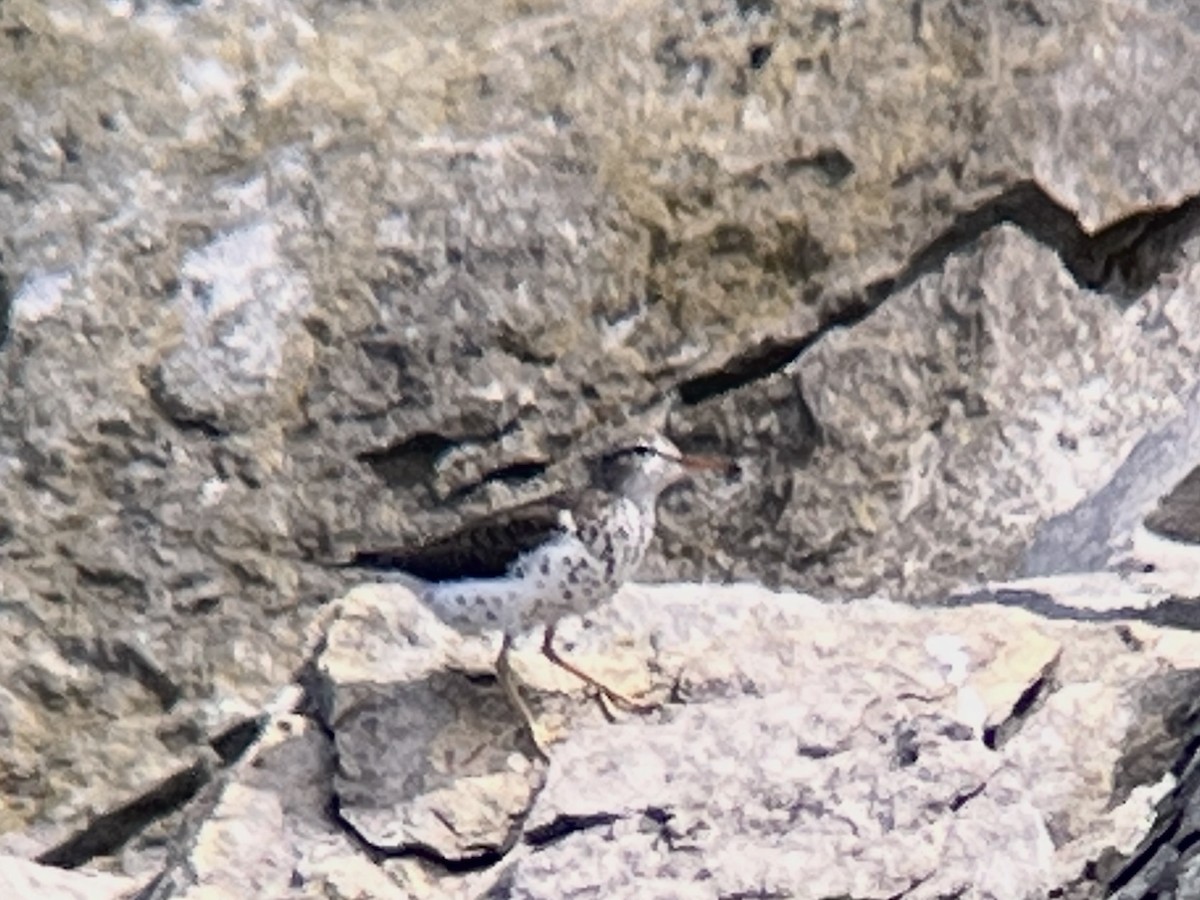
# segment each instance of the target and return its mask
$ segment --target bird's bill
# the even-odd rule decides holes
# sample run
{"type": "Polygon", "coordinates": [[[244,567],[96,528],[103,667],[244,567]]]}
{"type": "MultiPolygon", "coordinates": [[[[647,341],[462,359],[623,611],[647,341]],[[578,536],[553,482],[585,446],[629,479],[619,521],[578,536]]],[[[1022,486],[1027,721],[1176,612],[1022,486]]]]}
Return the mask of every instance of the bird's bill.
{"type": "Polygon", "coordinates": [[[720,472],[725,475],[731,477],[739,472],[740,468],[734,460],[728,457],[712,455],[682,454],[679,458],[679,463],[690,472],[703,472],[707,471],[720,472]]]}

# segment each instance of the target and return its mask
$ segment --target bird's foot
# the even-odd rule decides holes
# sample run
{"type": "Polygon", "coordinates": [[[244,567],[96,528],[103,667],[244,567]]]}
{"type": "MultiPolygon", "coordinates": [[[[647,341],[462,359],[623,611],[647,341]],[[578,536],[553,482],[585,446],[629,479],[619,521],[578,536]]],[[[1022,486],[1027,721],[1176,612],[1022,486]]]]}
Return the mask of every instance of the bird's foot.
{"type": "Polygon", "coordinates": [[[612,706],[629,713],[640,715],[648,715],[657,711],[661,708],[659,704],[639,702],[609,687],[598,682],[592,682],[591,685],[597,693],[597,699],[607,700],[607,704],[602,704],[609,719],[614,719],[607,707],[612,706]]]}
{"type": "Polygon", "coordinates": [[[550,731],[533,719],[526,719],[525,724],[527,733],[537,755],[543,763],[550,764],[550,747],[561,739],[561,738],[550,731]]]}
{"type": "MultiPolygon", "coordinates": [[[[553,626],[548,626],[545,631],[542,648],[543,655],[552,663],[570,673],[590,687],[601,697],[607,700],[610,705],[631,713],[646,715],[657,711],[660,707],[656,704],[646,704],[635,700],[603,683],[568,660],[564,659],[553,646],[554,630],[553,626]]],[[[607,717],[611,720],[613,717],[607,706],[603,705],[607,717]]]]}

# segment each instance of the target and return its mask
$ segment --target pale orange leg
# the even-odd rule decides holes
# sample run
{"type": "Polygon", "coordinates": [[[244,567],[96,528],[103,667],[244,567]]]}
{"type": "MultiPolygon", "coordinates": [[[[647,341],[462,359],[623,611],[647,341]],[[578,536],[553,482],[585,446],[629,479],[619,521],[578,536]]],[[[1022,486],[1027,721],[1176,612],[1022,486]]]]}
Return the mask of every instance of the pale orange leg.
{"type": "Polygon", "coordinates": [[[509,660],[513,639],[510,634],[505,633],[499,656],[496,662],[497,677],[511,705],[516,708],[537,751],[544,760],[548,761],[549,757],[546,749],[549,745],[544,736],[530,708],[522,696],[509,660]]]}
{"type": "Polygon", "coordinates": [[[601,693],[617,706],[636,713],[647,713],[655,711],[656,706],[639,703],[604,684],[561,656],[553,645],[556,627],[552,624],[545,627],[541,653],[554,664],[562,668],[601,693]]]}

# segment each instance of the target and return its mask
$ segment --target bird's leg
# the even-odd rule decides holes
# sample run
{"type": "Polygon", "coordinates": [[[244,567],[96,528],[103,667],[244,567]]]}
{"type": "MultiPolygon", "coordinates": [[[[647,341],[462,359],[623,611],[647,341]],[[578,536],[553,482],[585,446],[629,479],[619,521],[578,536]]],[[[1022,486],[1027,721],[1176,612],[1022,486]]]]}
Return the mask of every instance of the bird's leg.
{"type": "Polygon", "coordinates": [[[513,641],[512,635],[505,631],[496,664],[497,679],[500,683],[511,705],[515,707],[521,716],[528,733],[539,755],[548,763],[549,757],[543,744],[544,736],[531,710],[521,694],[509,659],[513,641]]]}
{"type": "Polygon", "coordinates": [[[541,653],[554,664],[562,668],[601,693],[616,705],[632,712],[641,713],[653,712],[656,708],[652,705],[642,704],[609,687],[561,656],[553,645],[556,628],[553,623],[545,627],[541,653]]]}

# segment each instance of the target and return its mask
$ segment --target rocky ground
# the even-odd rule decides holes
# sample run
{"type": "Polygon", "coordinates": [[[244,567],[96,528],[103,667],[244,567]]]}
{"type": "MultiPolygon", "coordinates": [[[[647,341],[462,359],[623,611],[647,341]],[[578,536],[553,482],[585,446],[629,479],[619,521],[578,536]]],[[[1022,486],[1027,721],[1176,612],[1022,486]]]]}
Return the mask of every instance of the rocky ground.
{"type": "Polygon", "coordinates": [[[1200,67],[1200,17],[1185,0],[1044,0],[1008,4],[686,0],[481,3],[8,0],[0,5],[0,742],[0,895],[84,897],[1199,897],[1197,762],[1196,468],[1200,454],[1200,67]],[[491,677],[490,645],[444,633],[399,588],[361,588],[335,564],[364,543],[413,540],[576,479],[583,454],[652,425],[686,448],[737,455],[739,482],[670,495],[644,578],[591,621],[563,626],[576,655],[660,704],[656,713],[613,720],[526,647],[518,671],[554,744],[546,761],[528,742],[491,677]]]}

